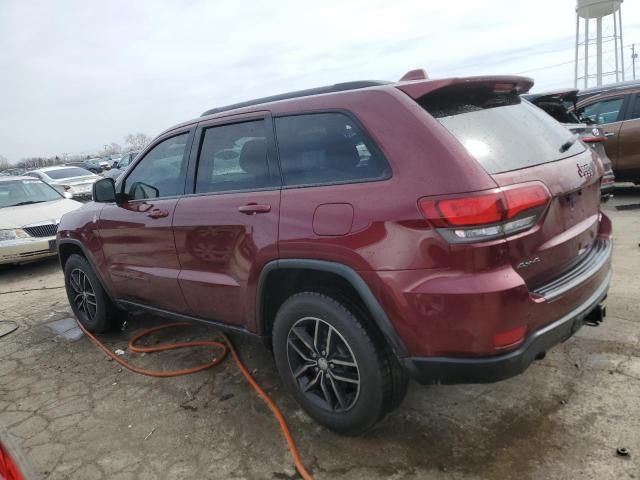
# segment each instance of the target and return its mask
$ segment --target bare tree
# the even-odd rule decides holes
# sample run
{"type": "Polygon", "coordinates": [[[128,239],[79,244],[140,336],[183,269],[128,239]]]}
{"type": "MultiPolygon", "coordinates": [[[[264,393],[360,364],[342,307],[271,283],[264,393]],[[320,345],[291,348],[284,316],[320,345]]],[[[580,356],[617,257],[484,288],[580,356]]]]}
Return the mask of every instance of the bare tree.
{"type": "Polygon", "coordinates": [[[129,146],[129,150],[140,150],[144,148],[151,140],[149,136],[143,133],[139,133],[137,134],[128,134],[125,138],[125,143],[129,146]]]}
{"type": "Polygon", "coordinates": [[[106,154],[109,155],[119,154],[122,152],[122,148],[119,144],[115,142],[111,142],[110,145],[107,146],[106,150],[106,154]]]}
{"type": "Polygon", "coordinates": [[[58,165],[64,163],[63,159],[58,156],[46,158],[40,157],[36,157],[24,158],[19,161],[16,165],[17,167],[22,168],[30,169],[58,165]]]}
{"type": "Polygon", "coordinates": [[[10,164],[7,158],[1,155],[0,156],[0,171],[10,168],[11,165],[10,164]]]}

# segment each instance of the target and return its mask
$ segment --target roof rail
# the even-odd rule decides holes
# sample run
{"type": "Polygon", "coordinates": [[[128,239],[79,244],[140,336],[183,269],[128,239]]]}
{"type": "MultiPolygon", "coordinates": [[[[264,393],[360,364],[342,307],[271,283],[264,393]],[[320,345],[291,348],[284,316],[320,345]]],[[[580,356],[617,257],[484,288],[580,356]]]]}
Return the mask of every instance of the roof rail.
{"type": "Polygon", "coordinates": [[[205,116],[241,108],[283,100],[291,99],[309,96],[353,90],[389,84],[392,82],[382,81],[355,81],[351,82],[340,83],[329,86],[320,87],[292,92],[270,96],[247,101],[220,107],[210,109],[204,112],[201,116],[205,116]]]}

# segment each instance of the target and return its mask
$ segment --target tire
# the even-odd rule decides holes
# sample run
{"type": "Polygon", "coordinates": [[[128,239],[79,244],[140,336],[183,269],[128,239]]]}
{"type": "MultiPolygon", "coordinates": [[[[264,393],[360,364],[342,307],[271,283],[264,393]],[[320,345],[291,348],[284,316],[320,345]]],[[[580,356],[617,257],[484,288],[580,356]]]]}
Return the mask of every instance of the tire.
{"type": "Polygon", "coordinates": [[[122,316],[123,311],[116,307],[107,294],[86,258],[77,254],[72,254],[66,262],[64,269],[65,286],[69,302],[75,315],[83,326],[92,333],[104,333],[115,327],[122,316]]]}
{"type": "Polygon", "coordinates": [[[302,292],[292,296],[283,303],[276,316],[273,329],[273,346],[276,365],[285,387],[307,413],[318,423],[331,430],[346,435],[361,435],[367,432],[390,411],[400,404],[406,392],[408,380],[406,373],[377,331],[367,327],[366,316],[347,302],[341,302],[325,294],[314,292],[302,292]]]}

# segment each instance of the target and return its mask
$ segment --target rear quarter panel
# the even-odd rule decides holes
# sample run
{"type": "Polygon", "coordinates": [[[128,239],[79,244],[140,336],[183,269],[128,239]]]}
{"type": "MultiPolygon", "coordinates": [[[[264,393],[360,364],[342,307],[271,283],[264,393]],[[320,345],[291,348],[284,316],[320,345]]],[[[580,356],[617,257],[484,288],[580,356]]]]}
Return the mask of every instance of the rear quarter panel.
{"type": "Polygon", "coordinates": [[[481,190],[496,187],[495,182],[451,135],[447,130],[443,127],[406,94],[392,87],[384,87],[336,95],[309,98],[302,104],[295,101],[281,102],[272,109],[273,115],[311,111],[346,111],[355,116],[386,157],[392,169],[392,176],[389,180],[359,183],[304,187],[283,189],[279,238],[280,257],[285,258],[310,258],[340,262],[358,270],[387,270],[421,268],[442,268],[448,264],[447,246],[436,232],[428,226],[418,208],[418,199],[425,196],[481,190]],[[344,235],[319,235],[314,232],[313,219],[316,208],[325,203],[344,203],[353,206],[353,220],[350,230],[344,235]]]}

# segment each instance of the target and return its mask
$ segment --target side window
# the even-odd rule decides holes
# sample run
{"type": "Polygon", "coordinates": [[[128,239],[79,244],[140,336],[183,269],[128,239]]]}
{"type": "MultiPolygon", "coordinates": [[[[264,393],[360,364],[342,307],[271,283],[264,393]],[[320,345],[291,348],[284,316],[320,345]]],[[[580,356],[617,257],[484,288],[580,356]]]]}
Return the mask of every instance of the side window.
{"type": "Polygon", "coordinates": [[[280,117],[275,120],[281,169],[285,185],[308,185],[383,179],[390,177],[390,167],[373,142],[369,139],[353,120],[346,115],[339,113],[319,113],[280,117]]]}
{"type": "Polygon", "coordinates": [[[633,109],[630,116],[629,115],[629,119],[640,119],[640,94],[636,94],[634,97],[633,102],[633,109]]]}
{"type": "Polygon", "coordinates": [[[587,117],[597,124],[603,124],[615,122],[618,120],[621,108],[622,108],[624,97],[605,100],[588,105],[579,111],[581,117],[587,117]]]}
{"type": "Polygon", "coordinates": [[[137,164],[135,168],[125,180],[122,191],[131,199],[159,198],[178,195],[183,193],[186,174],[186,164],[185,153],[186,143],[189,137],[188,132],[163,141],[157,145],[137,164]]]}
{"type": "Polygon", "coordinates": [[[267,141],[265,119],[233,124],[211,127],[204,130],[199,156],[196,178],[196,193],[203,193],[265,188],[277,185],[276,177],[270,174],[267,156],[267,141]]]}

